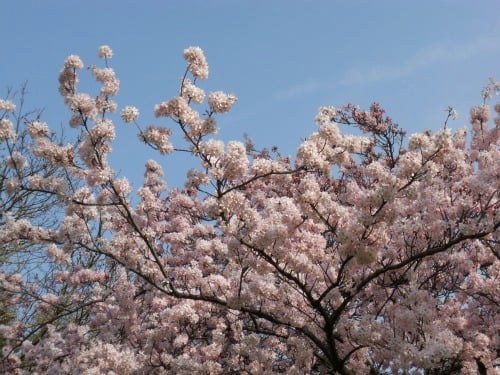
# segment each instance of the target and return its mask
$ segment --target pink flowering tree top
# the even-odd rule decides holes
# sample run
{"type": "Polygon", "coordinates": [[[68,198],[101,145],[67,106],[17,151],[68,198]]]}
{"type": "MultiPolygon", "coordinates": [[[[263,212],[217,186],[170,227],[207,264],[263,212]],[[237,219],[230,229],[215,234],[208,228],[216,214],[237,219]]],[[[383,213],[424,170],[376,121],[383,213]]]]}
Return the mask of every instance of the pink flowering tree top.
{"type": "MultiPolygon", "coordinates": [[[[251,140],[224,142],[215,138],[218,115],[231,111],[237,96],[219,91],[207,93],[197,84],[208,77],[208,64],[200,47],[189,47],[184,52],[187,67],[177,96],[154,107],[158,125],[141,127],[138,108],[114,103],[120,82],[108,64],[113,52],[105,45],[98,50],[105,66],[88,68],[101,87],[96,95],[79,92],[78,83],[84,64],[77,55],[68,57],[60,74],[60,91],[72,115],[68,124],[80,132],[73,142],[65,145],[52,141],[47,123],[31,121],[27,129],[33,143],[30,154],[61,172],[50,179],[34,174],[24,177],[21,162],[8,164],[14,172],[8,193],[31,192],[57,198],[63,206],[51,226],[5,212],[0,229],[0,246],[31,244],[44,247],[54,282],[51,288],[41,288],[5,266],[0,274],[1,302],[12,310],[12,318],[0,323],[1,371],[14,373],[157,374],[374,374],[419,373],[423,374],[480,373],[499,371],[500,324],[499,199],[499,116],[491,121],[487,99],[498,91],[499,85],[492,81],[485,91],[483,104],[470,110],[471,128],[451,132],[449,128],[407,136],[375,103],[366,111],[350,104],[341,108],[321,107],[315,119],[318,129],[299,145],[295,158],[255,149],[251,140]],[[108,161],[116,131],[112,118],[117,110],[123,122],[137,125],[140,140],[159,152],[159,158],[146,162],[143,185],[134,193],[127,179],[118,175],[108,161]],[[199,167],[187,172],[185,189],[169,189],[163,179],[162,164],[168,165],[177,152],[188,152],[199,161],[199,167]],[[361,129],[363,136],[347,134],[340,128],[350,125],[361,129]],[[172,144],[170,137],[175,130],[184,136],[184,144],[172,144]],[[193,107],[208,103],[202,114],[193,107]]],[[[9,119],[12,103],[0,101],[0,141],[9,145],[17,135],[9,119]]]]}

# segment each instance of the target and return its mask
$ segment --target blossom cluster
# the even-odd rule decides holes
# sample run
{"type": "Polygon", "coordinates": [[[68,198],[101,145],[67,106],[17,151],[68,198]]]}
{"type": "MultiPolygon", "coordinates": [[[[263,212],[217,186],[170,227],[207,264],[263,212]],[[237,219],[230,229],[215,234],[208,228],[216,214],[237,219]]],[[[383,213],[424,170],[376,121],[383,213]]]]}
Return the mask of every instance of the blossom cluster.
{"type": "Polygon", "coordinates": [[[212,111],[215,113],[222,113],[230,111],[232,107],[237,100],[236,96],[233,94],[226,94],[221,91],[211,92],[209,95],[208,102],[212,111]]]}
{"type": "Polygon", "coordinates": [[[154,146],[161,154],[168,154],[173,152],[173,145],[169,140],[172,133],[170,129],[165,127],[150,126],[138,136],[140,139],[149,144],[154,146]]]}
{"type": "Polygon", "coordinates": [[[129,123],[133,122],[137,120],[139,116],[139,111],[136,107],[132,106],[127,106],[122,109],[120,116],[125,123],[129,123]]]}
{"type": "Polygon", "coordinates": [[[11,112],[15,111],[16,107],[15,105],[12,101],[8,100],[0,99],[0,111],[11,112]]]}
{"type": "Polygon", "coordinates": [[[15,140],[16,138],[16,133],[15,133],[13,125],[10,119],[6,118],[1,118],[0,121],[0,141],[3,141],[8,139],[15,140]]]}
{"type": "Polygon", "coordinates": [[[182,83],[181,92],[181,96],[198,104],[200,104],[204,101],[205,97],[205,93],[204,90],[196,86],[190,79],[186,78],[184,78],[182,83]]]}
{"type": "Polygon", "coordinates": [[[200,47],[189,47],[184,50],[184,58],[188,63],[188,68],[194,78],[203,80],[208,78],[209,68],[204,53],[200,47]]]}
{"type": "Polygon", "coordinates": [[[113,55],[112,49],[107,45],[102,45],[104,46],[100,46],[98,50],[98,54],[99,58],[104,59],[111,59],[113,55]]]}

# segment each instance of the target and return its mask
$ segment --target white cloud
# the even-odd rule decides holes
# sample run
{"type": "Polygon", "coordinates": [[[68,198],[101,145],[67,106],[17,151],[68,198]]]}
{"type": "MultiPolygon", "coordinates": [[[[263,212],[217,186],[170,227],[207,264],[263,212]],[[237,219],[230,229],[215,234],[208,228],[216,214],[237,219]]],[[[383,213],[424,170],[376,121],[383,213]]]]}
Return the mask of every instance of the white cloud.
{"type": "Polygon", "coordinates": [[[380,65],[367,69],[354,68],[349,71],[342,83],[348,85],[352,84],[367,83],[378,81],[394,80],[410,74],[417,71],[439,63],[450,63],[468,59],[484,52],[496,50],[500,48],[500,38],[482,38],[464,43],[460,44],[441,46],[437,45],[422,49],[406,60],[399,64],[389,65],[380,65]]]}
{"type": "Polygon", "coordinates": [[[407,59],[392,65],[388,64],[378,65],[364,69],[358,68],[353,68],[348,71],[344,79],[336,82],[329,80],[320,81],[311,79],[287,88],[280,89],[273,93],[272,98],[279,101],[285,101],[293,98],[305,96],[318,91],[331,89],[340,85],[352,85],[382,81],[395,80],[431,66],[438,64],[451,63],[468,59],[488,51],[500,50],[500,38],[496,37],[486,37],[460,44],[448,45],[435,45],[424,48],[418,51],[407,59]]]}
{"type": "Polygon", "coordinates": [[[278,100],[287,100],[299,96],[303,96],[319,90],[324,89],[328,85],[324,82],[310,80],[303,83],[284,89],[276,91],[273,95],[273,99],[278,100]]]}

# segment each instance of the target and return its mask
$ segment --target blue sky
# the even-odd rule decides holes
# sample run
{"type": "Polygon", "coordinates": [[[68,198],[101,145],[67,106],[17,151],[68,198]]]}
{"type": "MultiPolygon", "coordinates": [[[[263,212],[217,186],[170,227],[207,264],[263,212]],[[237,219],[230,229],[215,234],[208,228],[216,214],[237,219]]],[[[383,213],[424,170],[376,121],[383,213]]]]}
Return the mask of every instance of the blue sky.
{"type": "MultiPolygon", "coordinates": [[[[459,111],[459,119],[450,125],[455,128],[467,125],[469,107],[481,102],[479,94],[489,77],[500,78],[500,0],[469,1],[465,0],[392,1],[236,0],[162,1],[98,0],[7,0],[2,3],[0,79],[0,95],[28,80],[27,107],[44,109],[44,119],[55,129],[68,123],[69,115],[57,90],[57,75],[68,54],[79,54],[86,64],[99,64],[97,49],[102,44],[111,45],[115,55],[111,62],[121,81],[121,91],[116,99],[120,107],[133,104],[141,110],[140,125],[170,124],[153,118],[153,106],[176,95],[180,77],[186,68],[181,53],[187,46],[198,45],[205,51],[210,67],[210,78],[199,85],[208,91],[222,90],[235,93],[239,99],[233,111],[219,118],[223,140],[241,139],[246,132],[262,147],[276,145],[286,154],[293,154],[302,138],[316,129],[313,120],[317,108],[322,105],[340,106],[351,101],[365,107],[374,101],[381,102],[391,117],[410,133],[442,127],[446,114],[443,109],[451,105],[459,111]]],[[[170,185],[181,185],[185,175],[186,163],[177,161],[175,156],[160,157],[151,152],[138,142],[133,128],[117,121],[117,140],[114,146],[113,165],[131,178],[136,188],[142,179],[144,160],[153,157],[163,164],[170,185]]],[[[92,82],[89,75],[82,77],[82,82],[92,82]]]]}

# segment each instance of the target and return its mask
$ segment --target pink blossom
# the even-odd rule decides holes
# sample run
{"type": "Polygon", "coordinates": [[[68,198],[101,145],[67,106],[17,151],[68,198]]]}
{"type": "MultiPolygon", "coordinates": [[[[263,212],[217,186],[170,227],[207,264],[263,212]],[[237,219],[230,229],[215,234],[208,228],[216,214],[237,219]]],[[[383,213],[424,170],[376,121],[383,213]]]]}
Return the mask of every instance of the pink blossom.
{"type": "Polygon", "coordinates": [[[19,179],[15,177],[11,178],[9,178],[5,183],[5,192],[6,192],[8,196],[12,196],[20,189],[21,185],[21,183],[19,179]]]}
{"type": "Polygon", "coordinates": [[[98,48],[98,57],[102,59],[111,59],[113,55],[113,53],[111,49],[108,45],[103,45],[98,48]]]}
{"type": "Polygon", "coordinates": [[[183,346],[187,344],[189,340],[189,339],[188,335],[184,333],[177,336],[174,341],[174,347],[176,347],[178,348],[183,346]]]}
{"type": "Polygon", "coordinates": [[[483,106],[472,107],[470,111],[470,114],[471,122],[479,121],[480,122],[487,122],[490,118],[490,110],[489,106],[485,105],[481,105],[483,106]]]}
{"type": "Polygon", "coordinates": [[[42,157],[48,160],[52,163],[56,165],[68,166],[73,164],[74,156],[73,145],[69,144],[62,146],[57,145],[45,139],[40,139],[33,151],[36,156],[42,157]]]}
{"type": "Polygon", "coordinates": [[[62,250],[57,247],[56,245],[52,244],[48,247],[47,251],[47,255],[55,260],[58,264],[69,265],[71,260],[70,256],[62,250]]]}
{"type": "Polygon", "coordinates": [[[336,110],[335,108],[330,106],[328,107],[323,106],[318,109],[318,112],[315,118],[315,122],[319,125],[322,125],[331,124],[334,119],[336,114],[336,110]]]}
{"type": "Polygon", "coordinates": [[[114,125],[112,121],[108,119],[97,119],[94,123],[93,127],[90,129],[89,134],[92,138],[95,143],[106,141],[110,141],[114,140],[115,136],[115,129],[114,125]]]}
{"type": "Polygon", "coordinates": [[[155,117],[171,117],[175,118],[184,123],[192,125],[196,124],[199,120],[199,113],[190,108],[186,100],[182,97],[177,97],[167,102],[164,102],[160,104],[155,106],[155,117]]]}
{"type": "Polygon", "coordinates": [[[200,47],[190,47],[184,50],[184,59],[189,63],[188,68],[194,78],[199,79],[208,79],[208,65],[205,58],[203,51],[200,47]]]}
{"type": "Polygon", "coordinates": [[[13,151],[15,152],[12,152],[11,156],[7,158],[6,163],[6,165],[13,169],[18,169],[20,170],[25,168],[28,166],[28,162],[26,158],[19,152],[17,151],[13,151]]]}
{"type": "MultiPolygon", "coordinates": [[[[76,93],[76,86],[79,81],[78,76],[76,73],[74,68],[69,67],[65,66],[60,72],[59,77],[59,93],[63,96],[71,95],[76,93]]],[[[83,68],[83,63],[82,66],[83,68]]]]}
{"type": "Polygon", "coordinates": [[[66,180],[60,177],[56,176],[52,176],[46,177],[34,174],[36,175],[29,176],[28,179],[29,186],[33,189],[44,190],[58,194],[63,195],[67,193],[68,185],[66,180]]]}
{"type": "Polygon", "coordinates": [[[223,156],[224,150],[224,142],[219,140],[210,139],[202,145],[200,146],[200,150],[206,155],[211,158],[215,160],[223,156]]]}
{"type": "Polygon", "coordinates": [[[122,109],[120,116],[125,123],[129,123],[133,122],[137,120],[139,116],[139,110],[135,107],[131,106],[127,106],[122,109]]]}
{"type": "Polygon", "coordinates": [[[187,99],[187,100],[191,100],[195,103],[199,104],[203,102],[205,98],[205,94],[204,90],[194,85],[192,81],[186,78],[184,78],[182,82],[181,92],[181,96],[187,99]]]}
{"type": "Polygon", "coordinates": [[[108,67],[103,68],[99,68],[94,66],[92,66],[91,70],[92,74],[98,83],[99,82],[103,84],[100,90],[100,95],[106,98],[109,96],[115,96],[119,90],[119,86],[120,82],[115,73],[113,69],[108,67]]]}
{"type": "Polygon", "coordinates": [[[97,110],[95,100],[91,98],[88,94],[78,93],[79,94],[71,95],[67,96],[65,101],[72,111],[77,112],[80,116],[84,116],[92,118],[95,118],[97,114],[97,110]]]}
{"type": "Polygon", "coordinates": [[[198,188],[202,185],[207,185],[210,181],[209,176],[205,173],[199,171],[195,169],[190,169],[187,174],[187,180],[185,183],[186,188],[193,188],[197,189],[198,188]]]}
{"type": "Polygon", "coordinates": [[[208,102],[212,111],[215,113],[222,113],[230,111],[232,107],[237,100],[236,96],[233,94],[226,94],[221,91],[211,92],[208,98],[208,102]]]}
{"type": "Polygon", "coordinates": [[[102,271],[95,271],[87,269],[82,269],[73,273],[68,280],[70,284],[89,283],[96,282],[102,282],[106,280],[106,274],[102,271]]]}
{"type": "Polygon", "coordinates": [[[117,79],[109,79],[111,80],[107,80],[104,82],[100,91],[101,95],[106,96],[116,96],[119,90],[120,81],[117,79]]]}
{"type": "Polygon", "coordinates": [[[15,140],[16,138],[16,134],[14,130],[12,122],[9,119],[5,118],[0,118],[0,142],[3,141],[8,140],[6,139],[15,140]]]}
{"type": "Polygon", "coordinates": [[[50,132],[50,130],[48,126],[45,122],[38,121],[34,121],[30,123],[29,123],[27,127],[28,133],[35,139],[49,136],[50,132]]]}
{"type": "Polygon", "coordinates": [[[227,150],[223,158],[223,162],[224,174],[225,178],[232,179],[242,177],[245,173],[248,167],[249,163],[248,159],[246,155],[246,149],[244,143],[232,141],[227,143],[227,150]]]}
{"type": "Polygon", "coordinates": [[[12,101],[8,100],[0,99],[0,111],[10,112],[14,112],[16,108],[16,106],[12,101]]]}
{"type": "Polygon", "coordinates": [[[127,178],[123,178],[115,180],[113,186],[117,193],[118,194],[124,197],[125,197],[132,192],[132,188],[127,178]]]}
{"type": "Polygon", "coordinates": [[[167,154],[173,152],[173,146],[169,141],[171,134],[171,130],[165,127],[149,126],[146,130],[139,135],[140,139],[156,147],[161,154],[167,154]]]}
{"type": "Polygon", "coordinates": [[[116,111],[118,107],[118,104],[114,101],[109,98],[110,97],[99,95],[96,99],[96,106],[98,110],[98,112],[102,114],[107,113],[112,113],[116,111]]]}
{"type": "Polygon", "coordinates": [[[211,117],[209,117],[203,121],[201,128],[201,132],[204,134],[216,134],[218,131],[217,123],[215,119],[211,117]]]}
{"type": "Polygon", "coordinates": [[[83,67],[83,63],[79,56],[75,55],[71,55],[69,56],[68,56],[64,63],[64,67],[66,68],[75,69],[82,69],[83,67]]]}

